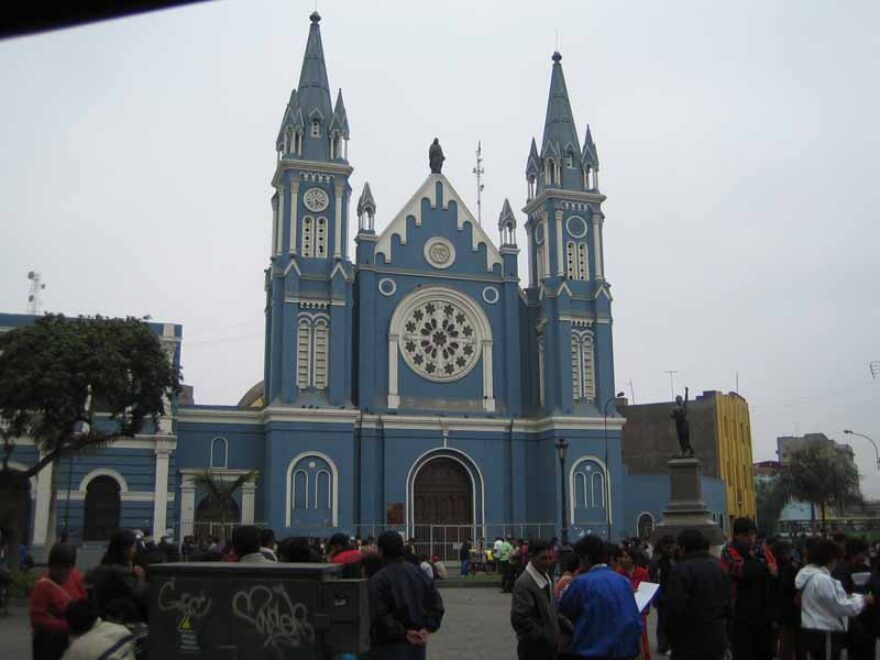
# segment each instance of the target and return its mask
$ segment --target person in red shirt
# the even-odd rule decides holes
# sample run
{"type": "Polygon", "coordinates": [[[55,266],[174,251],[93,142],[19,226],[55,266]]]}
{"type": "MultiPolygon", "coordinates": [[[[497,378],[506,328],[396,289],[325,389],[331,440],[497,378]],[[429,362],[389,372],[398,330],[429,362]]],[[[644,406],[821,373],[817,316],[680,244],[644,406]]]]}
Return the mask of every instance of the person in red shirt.
{"type": "Polygon", "coordinates": [[[48,561],[48,572],[35,583],[31,590],[29,598],[29,609],[32,631],[33,660],[59,660],[68,646],[68,626],[65,615],[68,606],[75,600],[86,598],[80,573],[72,574],[77,552],[73,546],[59,543],[54,545],[50,550],[48,561]]]}
{"type": "Polygon", "coordinates": [[[330,563],[343,565],[342,578],[361,578],[363,571],[363,555],[361,551],[352,547],[348,536],[341,533],[337,533],[330,538],[328,545],[329,559],[330,563]]]}
{"type": "MultiPolygon", "coordinates": [[[[650,581],[649,574],[644,565],[644,558],[639,551],[620,548],[616,562],[615,571],[631,580],[634,592],[638,589],[640,583],[650,581]],[[637,553],[637,557],[632,556],[637,553]]],[[[643,627],[638,660],[651,660],[650,645],[647,630],[647,614],[643,614],[643,627]]]]}

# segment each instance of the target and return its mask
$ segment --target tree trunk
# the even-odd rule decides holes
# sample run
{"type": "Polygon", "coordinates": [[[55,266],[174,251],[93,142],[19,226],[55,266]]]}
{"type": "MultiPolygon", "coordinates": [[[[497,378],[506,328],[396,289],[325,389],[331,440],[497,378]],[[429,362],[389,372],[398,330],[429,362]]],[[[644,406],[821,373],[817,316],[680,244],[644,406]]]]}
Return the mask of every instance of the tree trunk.
{"type": "Polygon", "coordinates": [[[820,504],[821,525],[823,533],[826,528],[826,505],[823,500],[820,504]]]}

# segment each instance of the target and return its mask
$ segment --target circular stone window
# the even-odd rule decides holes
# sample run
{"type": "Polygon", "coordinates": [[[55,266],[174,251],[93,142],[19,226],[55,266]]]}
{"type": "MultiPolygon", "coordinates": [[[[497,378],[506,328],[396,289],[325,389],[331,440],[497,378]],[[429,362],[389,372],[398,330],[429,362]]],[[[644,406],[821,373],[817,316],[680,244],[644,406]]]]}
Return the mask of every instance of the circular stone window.
{"type": "Polygon", "coordinates": [[[481,338],[475,322],[468,311],[454,301],[436,299],[427,301],[412,309],[404,320],[399,342],[400,349],[406,362],[417,374],[435,382],[449,382],[461,378],[471,371],[478,361],[481,348],[481,338]]]}
{"type": "Polygon", "coordinates": [[[494,304],[498,301],[499,297],[499,293],[497,288],[490,286],[488,286],[483,289],[482,294],[483,300],[488,304],[494,304]]]}
{"type": "Polygon", "coordinates": [[[378,284],[378,288],[381,294],[385,296],[391,296],[395,294],[396,290],[396,284],[393,279],[387,278],[382,278],[378,284]]]}
{"type": "Polygon", "coordinates": [[[450,241],[441,237],[434,237],[425,242],[424,255],[427,262],[432,266],[439,269],[444,269],[449,267],[453,264],[455,257],[455,251],[454,247],[450,241]]]}
{"type": "Polygon", "coordinates": [[[587,225],[583,218],[576,216],[571,216],[566,222],[566,228],[569,234],[570,235],[575,238],[583,238],[587,232],[587,225]]]}

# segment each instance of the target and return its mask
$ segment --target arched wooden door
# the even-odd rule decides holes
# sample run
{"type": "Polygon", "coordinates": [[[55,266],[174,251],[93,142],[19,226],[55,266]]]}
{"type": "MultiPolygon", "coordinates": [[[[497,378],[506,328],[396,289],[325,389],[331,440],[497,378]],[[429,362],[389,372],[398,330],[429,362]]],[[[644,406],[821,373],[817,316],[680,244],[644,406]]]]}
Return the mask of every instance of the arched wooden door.
{"type": "Polygon", "coordinates": [[[450,458],[440,457],[430,461],[419,471],[414,484],[414,533],[417,540],[417,553],[429,555],[438,555],[445,560],[457,559],[456,548],[460,542],[473,537],[474,503],[473,485],[469,473],[461,463],[450,458]]]}
{"type": "Polygon", "coordinates": [[[111,476],[98,476],[89,482],[86,491],[84,510],[84,523],[83,540],[87,541],[102,540],[109,540],[114,533],[118,531],[121,511],[120,484],[111,476]]]}

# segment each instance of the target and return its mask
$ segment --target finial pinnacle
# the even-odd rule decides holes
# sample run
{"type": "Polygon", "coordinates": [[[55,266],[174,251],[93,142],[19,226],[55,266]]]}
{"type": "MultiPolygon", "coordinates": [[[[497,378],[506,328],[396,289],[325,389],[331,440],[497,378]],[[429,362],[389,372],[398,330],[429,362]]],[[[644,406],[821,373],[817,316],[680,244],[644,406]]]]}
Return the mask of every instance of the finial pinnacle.
{"type": "Polygon", "coordinates": [[[321,18],[321,17],[317,10],[315,10],[310,16],[310,20],[311,22],[316,24],[320,22],[321,18]]]}
{"type": "Polygon", "coordinates": [[[562,57],[562,56],[558,50],[553,52],[552,59],[555,63],[559,63],[561,61],[562,57]]]}

